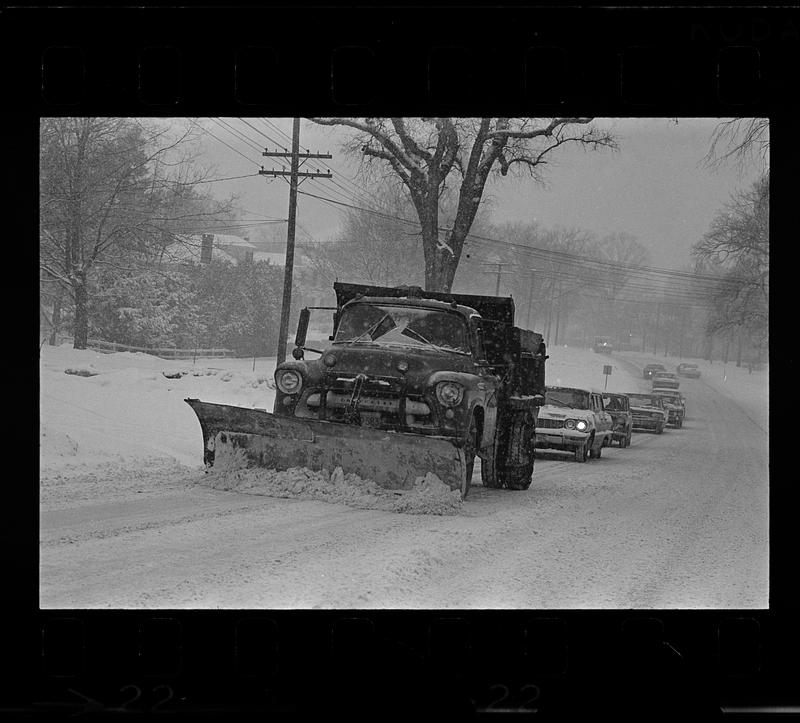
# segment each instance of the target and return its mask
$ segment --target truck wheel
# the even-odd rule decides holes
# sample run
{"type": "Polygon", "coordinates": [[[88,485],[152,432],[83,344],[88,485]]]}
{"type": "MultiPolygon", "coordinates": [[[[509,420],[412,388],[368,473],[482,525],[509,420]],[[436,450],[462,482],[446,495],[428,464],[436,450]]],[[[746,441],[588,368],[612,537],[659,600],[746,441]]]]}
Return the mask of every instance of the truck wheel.
{"type": "Polygon", "coordinates": [[[510,430],[506,455],[507,467],[503,474],[505,485],[509,490],[526,490],[531,486],[535,455],[534,445],[535,433],[535,426],[530,422],[521,421],[514,424],[510,430]]]}
{"type": "Polygon", "coordinates": [[[477,437],[477,427],[474,416],[471,419],[466,442],[464,449],[466,459],[465,476],[461,489],[462,499],[466,499],[470,488],[472,476],[474,471],[474,464],[478,442],[477,437]]]}
{"type": "Polygon", "coordinates": [[[495,439],[489,455],[481,460],[481,478],[484,487],[497,489],[503,487],[503,481],[499,473],[498,466],[498,452],[499,442],[497,438],[498,430],[495,434],[495,439]]]}

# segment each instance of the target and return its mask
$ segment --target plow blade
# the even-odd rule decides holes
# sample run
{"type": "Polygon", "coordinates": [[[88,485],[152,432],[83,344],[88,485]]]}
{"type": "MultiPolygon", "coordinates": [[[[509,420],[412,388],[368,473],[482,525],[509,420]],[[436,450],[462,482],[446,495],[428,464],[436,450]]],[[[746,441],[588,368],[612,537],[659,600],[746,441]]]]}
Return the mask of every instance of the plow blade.
{"type": "Polygon", "coordinates": [[[325,469],[329,472],[340,466],[344,473],[353,473],[366,480],[371,480],[383,488],[399,490],[411,489],[418,478],[431,471],[452,489],[464,490],[466,468],[464,452],[449,439],[395,432],[339,423],[278,416],[263,410],[209,403],[194,399],[185,399],[195,412],[201,425],[204,444],[204,462],[208,468],[221,463],[223,459],[245,456],[247,467],[262,467],[282,471],[295,467],[303,467],[316,471],[325,469]]]}

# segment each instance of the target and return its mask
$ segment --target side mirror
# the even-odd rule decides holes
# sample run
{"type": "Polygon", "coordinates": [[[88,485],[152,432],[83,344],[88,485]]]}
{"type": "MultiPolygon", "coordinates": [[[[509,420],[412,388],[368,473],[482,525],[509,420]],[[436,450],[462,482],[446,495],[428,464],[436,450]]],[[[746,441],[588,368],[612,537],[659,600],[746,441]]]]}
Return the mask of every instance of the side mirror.
{"type": "Polygon", "coordinates": [[[303,308],[300,312],[299,320],[296,334],[295,343],[296,348],[305,346],[306,337],[310,318],[310,310],[307,308],[303,308]]]}

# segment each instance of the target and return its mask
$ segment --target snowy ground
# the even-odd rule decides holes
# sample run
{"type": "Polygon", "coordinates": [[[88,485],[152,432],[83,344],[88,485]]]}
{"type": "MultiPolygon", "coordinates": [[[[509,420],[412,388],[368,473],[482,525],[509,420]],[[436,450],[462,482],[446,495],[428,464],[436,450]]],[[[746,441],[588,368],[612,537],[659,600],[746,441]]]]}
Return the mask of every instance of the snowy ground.
{"type": "MultiPolygon", "coordinates": [[[[42,607],[433,607],[731,607],[767,606],[767,444],[768,440],[767,373],[700,361],[702,379],[682,382],[690,422],[661,436],[637,434],[631,449],[608,448],[601,459],[581,465],[553,456],[537,460],[532,489],[520,493],[482,488],[477,470],[469,499],[463,504],[437,490],[434,480],[401,499],[352,476],[289,478],[245,473],[223,476],[203,473],[201,429],[185,397],[272,410],[274,359],[164,360],[138,353],[107,354],[46,346],[40,352],[40,406],[41,601],[42,607]]],[[[607,357],[584,349],[551,348],[547,383],[623,391],[648,389],[640,367],[651,360],[673,366],[680,360],[630,352],[607,357]],[[613,365],[607,381],[602,365],[613,365]]]]}

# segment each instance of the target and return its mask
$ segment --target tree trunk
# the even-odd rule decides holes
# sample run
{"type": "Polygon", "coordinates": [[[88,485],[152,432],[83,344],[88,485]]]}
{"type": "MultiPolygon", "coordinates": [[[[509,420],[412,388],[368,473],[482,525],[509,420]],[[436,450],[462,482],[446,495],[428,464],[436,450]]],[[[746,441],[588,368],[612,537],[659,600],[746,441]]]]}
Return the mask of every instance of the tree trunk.
{"type": "Polygon", "coordinates": [[[54,296],[53,311],[51,322],[52,327],[48,345],[55,346],[57,343],[61,320],[61,306],[63,289],[59,283],[54,296]]]}
{"type": "Polygon", "coordinates": [[[75,277],[73,284],[75,299],[75,314],[73,336],[74,340],[73,349],[86,349],[88,342],[88,295],[86,284],[85,274],[81,273],[75,277]]]}

